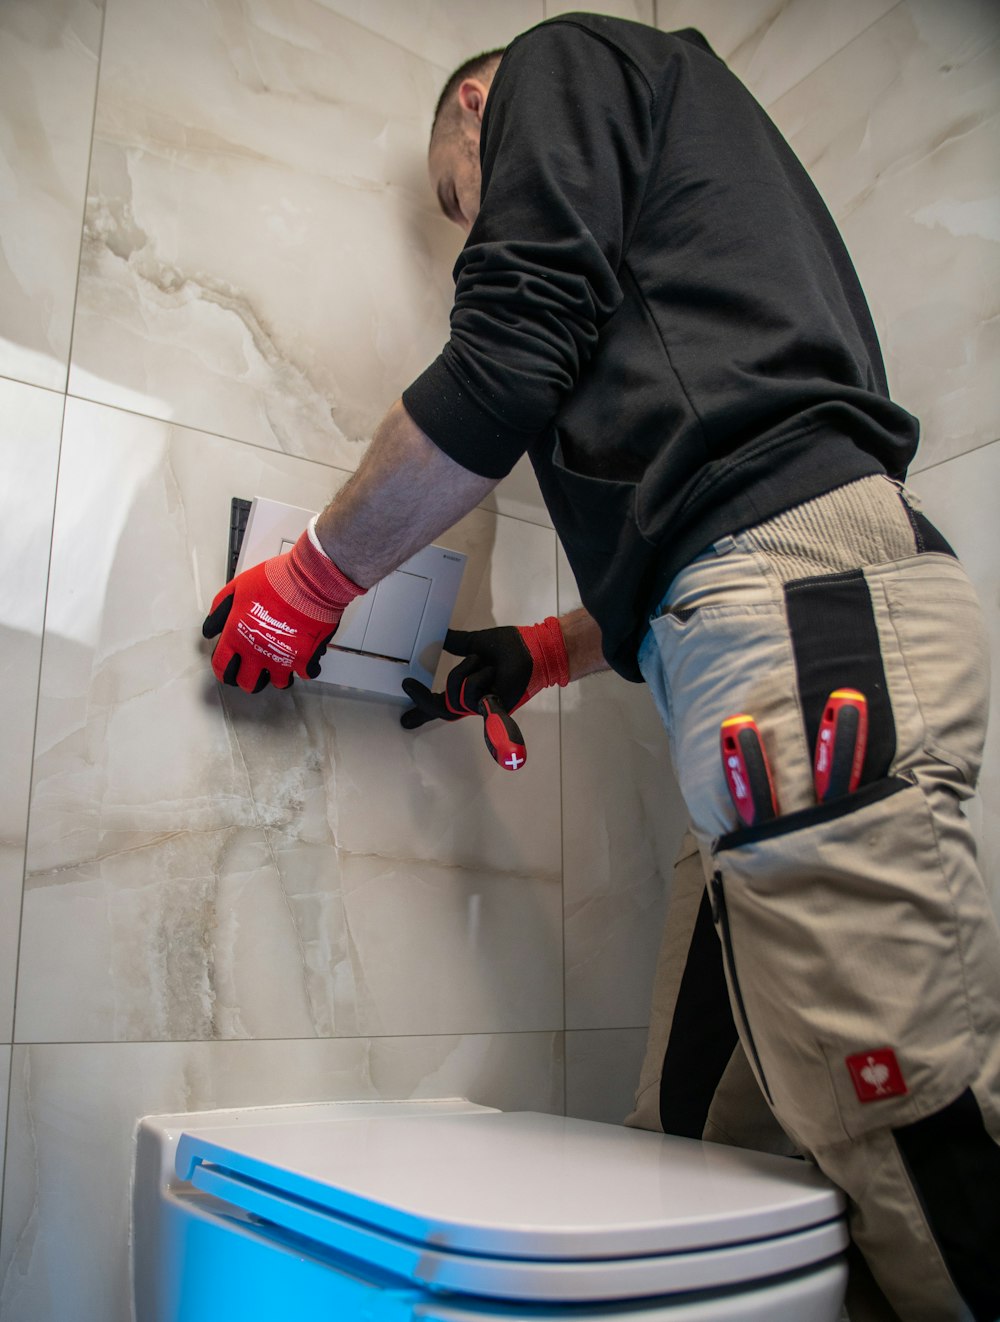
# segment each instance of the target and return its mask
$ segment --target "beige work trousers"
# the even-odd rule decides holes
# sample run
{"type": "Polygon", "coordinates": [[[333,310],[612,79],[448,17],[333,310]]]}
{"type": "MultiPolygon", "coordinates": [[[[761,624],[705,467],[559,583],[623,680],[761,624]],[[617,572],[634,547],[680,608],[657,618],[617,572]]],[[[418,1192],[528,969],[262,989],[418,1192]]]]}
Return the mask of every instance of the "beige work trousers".
{"type": "Polygon", "coordinates": [[[693,831],[678,861],[655,985],[646,1057],[630,1124],[812,1158],[848,1196],[852,1238],[865,1260],[854,1279],[874,1278],[849,1301],[852,1318],[940,1322],[1000,1317],[1000,935],[977,864],[974,842],[960,804],[973,793],[981,759],[987,706],[987,660],[980,608],[959,562],[926,521],[906,510],[914,530],[913,552],[897,559],[793,578],[753,532],[723,539],[678,575],[650,626],[639,660],[664,722],[693,831]],[[868,698],[871,726],[862,782],[854,794],[817,806],[812,772],[816,732],[828,692],[840,686],[859,688],[868,698]],[[756,718],[770,763],[781,813],[761,826],[740,827],[721,767],[719,732],[722,719],[743,712],[756,718]]]}

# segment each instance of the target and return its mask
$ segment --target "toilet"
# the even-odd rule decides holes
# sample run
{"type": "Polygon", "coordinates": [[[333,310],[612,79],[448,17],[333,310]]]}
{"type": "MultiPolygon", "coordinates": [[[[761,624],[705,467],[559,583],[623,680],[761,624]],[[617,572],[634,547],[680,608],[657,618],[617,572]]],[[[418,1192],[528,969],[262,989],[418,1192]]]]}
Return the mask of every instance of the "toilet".
{"type": "Polygon", "coordinates": [[[132,1266],[136,1322],[515,1322],[567,1319],[589,1322],[837,1322],[847,1282],[844,1197],[808,1163],[619,1126],[533,1112],[504,1112],[456,1099],[307,1104],[148,1117],[139,1122],[133,1186],[132,1266]]]}

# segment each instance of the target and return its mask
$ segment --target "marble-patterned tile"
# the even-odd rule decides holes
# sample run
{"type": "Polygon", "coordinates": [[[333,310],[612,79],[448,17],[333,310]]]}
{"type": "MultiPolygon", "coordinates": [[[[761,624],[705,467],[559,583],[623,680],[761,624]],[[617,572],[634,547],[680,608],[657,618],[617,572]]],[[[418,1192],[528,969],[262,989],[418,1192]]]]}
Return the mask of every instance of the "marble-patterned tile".
{"type": "Polygon", "coordinates": [[[552,520],[546,508],[536,479],[528,458],[524,455],[511,472],[481,503],[482,508],[552,528],[552,520]]]}
{"type": "Polygon", "coordinates": [[[165,7],[156,0],[110,0],[105,27],[87,216],[70,380],[71,393],[352,469],[383,412],[436,353],[447,332],[453,228],[438,212],[426,180],[426,132],[442,73],[433,65],[311,0],[292,6],[270,0],[248,7],[183,0],[165,7]]]}
{"type": "Polygon", "coordinates": [[[994,368],[1000,351],[996,291],[1000,286],[1000,191],[996,147],[1000,121],[1000,8],[970,0],[942,7],[933,0],[906,0],[776,103],[771,111],[827,200],[854,259],[879,329],[893,395],[922,420],[922,440],[914,471],[995,440],[1000,404],[1000,376],[994,368]]]}
{"type": "MultiPolygon", "coordinates": [[[[648,1023],[649,1003],[674,857],[685,828],[686,815],[672,769],[666,736],[646,686],[631,684],[609,671],[580,680],[561,691],[566,1021],[567,1029],[639,1027],[648,1023]]],[[[560,613],[573,609],[580,603],[567,562],[559,552],[560,613]]]]}
{"type": "MultiPolygon", "coordinates": [[[[650,25],[655,23],[654,13],[655,9],[654,0],[603,0],[603,2],[585,6],[586,11],[650,25]]],[[[552,18],[567,13],[580,11],[581,6],[558,2],[558,0],[545,0],[545,18],[552,18]]]]}
{"type": "MultiPolygon", "coordinates": [[[[143,1040],[558,1028],[562,1026],[558,698],[544,693],[524,716],[529,764],[512,776],[488,759],[478,720],[402,731],[399,705],[344,697],[314,685],[250,696],[215,685],[199,622],[224,578],[230,497],[260,495],[317,508],[347,475],[302,460],[72,399],[66,415],[42,674],[22,940],[16,1037],[21,1041],[143,1040]]],[[[453,620],[459,628],[543,617],[556,607],[554,535],[547,529],[476,510],[439,541],[470,556],[453,620]]]]}
{"type": "Polygon", "coordinates": [[[992,708],[987,734],[978,794],[966,810],[976,830],[984,876],[991,882],[994,905],[1000,918],[1000,537],[996,513],[1000,504],[1000,440],[920,473],[908,480],[908,485],[920,498],[927,516],[943,531],[965,565],[983,606],[990,648],[992,708]]]}
{"type": "Polygon", "coordinates": [[[0,1187],[2,1187],[3,1169],[3,1155],[6,1145],[6,1133],[11,1057],[11,1045],[0,1045],[0,1187]]]}
{"type": "Polygon", "coordinates": [[[0,718],[0,772],[4,789],[0,797],[0,1041],[11,1041],[18,937],[25,858],[25,844],[46,585],[64,397],[46,390],[0,379],[0,560],[5,568],[0,584],[0,718]]]}
{"type": "Polygon", "coordinates": [[[129,1322],[129,1198],[136,1122],[142,1115],[307,1101],[461,1096],[503,1109],[561,1113],[563,1106],[562,1034],[505,1035],[340,1041],[15,1047],[2,1242],[0,1246],[0,1316],[11,1322],[129,1322]]]}
{"type": "Polygon", "coordinates": [[[710,5],[701,0],[658,0],[658,26],[666,31],[692,26],[703,32],[717,52],[763,104],[767,106],[834,55],[895,5],[898,0],[839,0],[835,5],[826,0],[713,0],[710,5]]]}
{"type": "Polygon", "coordinates": [[[0,1230],[2,1230],[2,1195],[5,1165],[9,1089],[12,1049],[10,1045],[0,1045],[0,1230]]]}
{"type": "MultiPolygon", "coordinates": [[[[105,32],[71,377],[73,394],[353,470],[385,409],[437,354],[446,337],[453,289],[450,274],[462,237],[440,214],[426,178],[426,136],[443,75],[441,69],[313,0],[291,8],[273,0],[239,11],[221,1],[161,6],[154,0],[110,1],[105,32]]],[[[548,520],[531,471],[523,464],[487,502],[487,507],[545,524],[548,520]]]]}
{"type": "Polygon", "coordinates": [[[55,389],[65,389],[85,198],[102,21],[103,0],[6,0],[0,8],[0,204],[4,213],[0,244],[0,375],[55,389]]]}
{"type": "Polygon", "coordinates": [[[563,767],[566,1022],[568,1028],[641,1026],[648,1022],[650,995],[675,854],[685,828],[686,815],[670,762],[666,738],[648,691],[609,673],[584,679],[564,691],[562,715],[563,767]]]}
{"type": "Polygon", "coordinates": [[[646,1042],[646,1029],[598,1030],[588,1031],[568,1031],[565,1036],[566,1070],[566,1114],[578,1118],[620,1125],[633,1108],[646,1042]]]}
{"type": "Polygon", "coordinates": [[[450,72],[473,55],[505,45],[520,33],[542,21],[544,14],[544,0],[505,0],[500,4],[471,4],[466,0],[382,0],[375,6],[367,0],[321,0],[327,7],[450,72]]]}

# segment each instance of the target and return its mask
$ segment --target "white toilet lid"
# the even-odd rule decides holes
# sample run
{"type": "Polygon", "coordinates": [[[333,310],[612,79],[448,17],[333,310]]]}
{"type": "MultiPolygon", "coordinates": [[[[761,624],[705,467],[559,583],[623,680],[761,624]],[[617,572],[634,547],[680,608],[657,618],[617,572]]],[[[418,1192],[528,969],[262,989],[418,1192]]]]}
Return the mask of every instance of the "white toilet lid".
{"type": "Polygon", "coordinates": [[[430,1288],[546,1301],[638,1297],[743,1282],[815,1264],[841,1252],[847,1244],[843,1198],[814,1167],[802,1162],[616,1126],[542,1114],[485,1112],[474,1114],[359,1117],[292,1125],[256,1124],[184,1130],[177,1147],[176,1168],[179,1178],[267,1221],[430,1288]]]}

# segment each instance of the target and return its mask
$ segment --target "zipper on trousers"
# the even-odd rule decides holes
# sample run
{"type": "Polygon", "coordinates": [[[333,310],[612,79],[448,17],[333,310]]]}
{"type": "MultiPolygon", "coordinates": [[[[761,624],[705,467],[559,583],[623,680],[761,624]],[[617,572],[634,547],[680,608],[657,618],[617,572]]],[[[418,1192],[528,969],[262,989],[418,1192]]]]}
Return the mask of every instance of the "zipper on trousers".
{"type": "Polygon", "coordinates": [[[715,870],[710,885],[710,894],[713,916],[721,934],[724,960],[729,973],[731,986],[745,1037],[761,1087],[769,1103],[773,1106],[773,1101],[751,1031],[739,982],[737,975],[722,876],[721,871],[715,870]]]}

